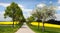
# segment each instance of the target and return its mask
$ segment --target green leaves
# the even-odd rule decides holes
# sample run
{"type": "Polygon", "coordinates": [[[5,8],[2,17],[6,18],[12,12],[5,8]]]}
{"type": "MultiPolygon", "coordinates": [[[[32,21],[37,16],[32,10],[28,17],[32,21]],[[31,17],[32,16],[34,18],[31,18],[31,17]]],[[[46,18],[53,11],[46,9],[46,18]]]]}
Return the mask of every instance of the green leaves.
{"type": "Polygon", "coordinates": [[[36,19],[32,16],[31,15],[28,19],[27,17],[28,22],[32,22],[36,19]]]}
{"type": "Polygon", "coordinates": [[[12,18],[12,20],[14,15],[14,20],[17,21],[21,20],[18,18],[23,17],[24,17],[21,9],[18,5],[19,4],[17,4],[14,2],[13,2],[9,5],[11,6],[6,7],[6,9],[4,15],[6,19],[7,16],[12,18]]]}

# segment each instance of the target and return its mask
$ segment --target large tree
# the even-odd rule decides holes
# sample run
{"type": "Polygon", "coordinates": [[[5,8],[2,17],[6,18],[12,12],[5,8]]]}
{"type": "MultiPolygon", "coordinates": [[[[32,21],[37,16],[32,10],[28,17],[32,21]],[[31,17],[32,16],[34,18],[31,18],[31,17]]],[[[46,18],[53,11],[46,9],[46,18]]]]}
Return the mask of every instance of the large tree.
{"type": "Polygon", "coordinates": [[[34,12],[33,11],[32,15],[38,23],[38,28],[39,30],[39,26],[40,22],[39,24],[41,18],[43,17],[41,16],[39,10],[38,12],[37,8],[33,10],[34,12]]]}
{"type": "MultiPolygon", "coordinates": [[[[56,6],[53,6],[51,3],[50,6],[45,5],[44,7],[40,8],[41,7],[37,7],[34,9],[34,13],[31,14],[35,16],[33,17],[35,17],[39,20],[42,20],[43,25],[42,30],[44,33],[44,22],[49,18],[55,18],[54,13],[55,15],[56,8],[55,10],[56,6]]],[[[39,27],[39,22],[38,25],[39,27]]]]}
{"type": "Polygon", "coordinates": [[[12,18],[13,24],[14,27],[14,21],[19,21],[20,22],[23,18],[24,20],[23,12],[22,14],[22,9],[18,6],[19,5],[14,2],[12,2],[9,7],[8,5],[5,10],[4,16],[5,18],[8,17],[12,18]]]}

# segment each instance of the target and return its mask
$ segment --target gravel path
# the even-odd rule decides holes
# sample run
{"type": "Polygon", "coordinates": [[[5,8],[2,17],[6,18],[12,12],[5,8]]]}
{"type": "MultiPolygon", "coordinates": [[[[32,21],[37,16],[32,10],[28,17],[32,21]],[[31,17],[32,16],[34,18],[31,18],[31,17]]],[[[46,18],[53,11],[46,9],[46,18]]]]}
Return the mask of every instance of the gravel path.
{"type": "Polygon", "coordinates": [[[25,22],[23,25],[16,33],[34,33],[26,24],[25,22]]]}

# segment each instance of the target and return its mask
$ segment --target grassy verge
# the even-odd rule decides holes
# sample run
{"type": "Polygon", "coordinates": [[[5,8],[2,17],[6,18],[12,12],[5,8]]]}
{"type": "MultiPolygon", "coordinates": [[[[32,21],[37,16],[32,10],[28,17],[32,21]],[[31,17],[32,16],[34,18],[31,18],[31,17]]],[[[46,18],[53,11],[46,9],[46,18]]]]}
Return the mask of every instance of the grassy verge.
{"type": "MultiPolygon", "coordinates": [[[[59,28],[49,27],[45,27],[45,32],[43,33],[60,33],[60,29],[59,28]]],[[[28,24],[28,25],[31,29],[37,33],[42,33],[42,27],[41,25],[39,30],[37,26],[28,24]]]]}
{"type": "Polygon", "coordinates": [[[0,24],[0,33],[14,33],[22,26],[20,25],[15,25],[14,29],[12,26],[13,25],[3,25],[1,26],[0,24]]]}

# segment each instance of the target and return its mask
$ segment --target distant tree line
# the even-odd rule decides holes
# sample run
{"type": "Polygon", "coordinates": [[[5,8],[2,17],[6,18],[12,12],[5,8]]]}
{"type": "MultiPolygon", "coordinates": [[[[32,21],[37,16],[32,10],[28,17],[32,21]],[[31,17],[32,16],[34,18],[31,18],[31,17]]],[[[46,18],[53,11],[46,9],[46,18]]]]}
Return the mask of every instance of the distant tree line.
{"type": "Polygon", "coordinates": [[[49,19],[51,20],[46,21],[46,23],[56,24],[60,25],[60,21],[58,21],[54,19],[49,19]]]}
{"type": "MultiPolygon", "coordinates": [[[[51,19],[47,21],[44,22],[47,23],[56,24],[60,25],[60,21],[54,20],[56,19],[51,19]]],[[[35,20],[38,22],[42,22],[42,20],[35,20]]]]}

